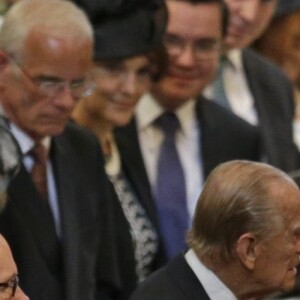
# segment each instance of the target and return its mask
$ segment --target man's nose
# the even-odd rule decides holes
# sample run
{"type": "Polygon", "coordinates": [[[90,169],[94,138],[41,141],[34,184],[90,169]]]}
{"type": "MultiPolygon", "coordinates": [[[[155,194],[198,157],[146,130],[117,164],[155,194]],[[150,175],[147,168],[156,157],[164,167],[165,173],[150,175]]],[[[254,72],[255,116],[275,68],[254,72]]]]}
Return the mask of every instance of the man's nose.
{"type": "Polygon", "coordinates": [[[54,100],[56,106],[65,109],[72,109],[76,103],[78,99],[78,98],[73,95],[72,91],[69,87],[65,86],[55,98],[56,98],[55,101],[54,100]]]}
{"type": "Polygon", "coordinates": [[[186,45],[179,55],[177,56],[176,61],[179,65],[186,67],[193,67],[195,63],[196,63],[194,50],[192,45],[186,45]]]}
{"type": "Polygon", "coordinates": [[[258,15],[261,3],[261,0],[248,0],[243,3],[241,10],[241,14],[243,18],[247,23],[251,23],[255,22],[258,15]]]}
{"type": "Polygon", "coordinates": [[[138,80],[138,75],[133,72],[128,72],[122,81],[122,88],[123,92],[127,92],[126,93],[131,95],[135,93],[139,83],[138,80]]]}
{"type": "Polygon", "coordinates": [[[28,298],[20,287],[18,287],[13,298],[13,299],[18,300],[30,300],[29,297],[28,298]]]}

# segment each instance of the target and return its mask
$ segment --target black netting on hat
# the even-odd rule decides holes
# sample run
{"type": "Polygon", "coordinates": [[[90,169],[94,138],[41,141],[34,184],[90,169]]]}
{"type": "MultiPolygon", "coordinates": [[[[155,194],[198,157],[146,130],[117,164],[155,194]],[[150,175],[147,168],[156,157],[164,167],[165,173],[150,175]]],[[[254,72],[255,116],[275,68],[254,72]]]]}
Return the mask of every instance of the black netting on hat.
{"type": "Polygon", "coordinates": [[[144,9],[148,10],[157,7],[161,6],[162,1],[158,0],[72,0],[87,13],[89,17],[92,22],[103,16],[106,17],[131,14],[135,11],[140,9],[144,9]]]}
{"type": "Polygon", "coordinates": [[[94,58],[96,60],[119,58],[124,58],[145,53],[156,47],[162,46],[162,37],[166,27],[167,19],[167,11],[164,0],[95,0],[91,1],[77,0],[77,2],[88,14],[93,24],[95,37],[94,58]]]}

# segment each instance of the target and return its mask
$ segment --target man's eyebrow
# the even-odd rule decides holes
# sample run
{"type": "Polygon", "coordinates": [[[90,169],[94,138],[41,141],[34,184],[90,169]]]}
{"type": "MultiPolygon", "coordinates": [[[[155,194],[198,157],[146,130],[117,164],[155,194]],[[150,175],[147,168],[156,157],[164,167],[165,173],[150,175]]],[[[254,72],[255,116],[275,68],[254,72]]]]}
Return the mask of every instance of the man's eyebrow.
{"type": "MultiPolygon", "coordinates": [[[[47,75],[39,75],[35,77],[34,76],[34,80],[39,81],[43,81],[58,82],[62,82],[66,80],[63,79],[55,76],[47,75]]],[[[77,82],[84,81],[85,79],[85,77],[79,77],[81,78],[76,78],[70,81],[71,82],[77,82]]]]}
{"type": "Polygon", "coordinates": [[[14,280],[14,277],[18,275],[18,273],[14,273],[14,274],[9,276],[5,279],[0,280],[0,284],[5,284],[12,280],[13,278],[14,280]]]}
{"type": "Polygon", "coordinates": [[[47,81],[51,81],[56,82],[54,81],[60,82],[58,81],[62,81],[64,80],[60,78],[55,76],[47,75],[38,75],[34,77],[35,80],[39,80],[43,81],[43,80],[47,81]]]}

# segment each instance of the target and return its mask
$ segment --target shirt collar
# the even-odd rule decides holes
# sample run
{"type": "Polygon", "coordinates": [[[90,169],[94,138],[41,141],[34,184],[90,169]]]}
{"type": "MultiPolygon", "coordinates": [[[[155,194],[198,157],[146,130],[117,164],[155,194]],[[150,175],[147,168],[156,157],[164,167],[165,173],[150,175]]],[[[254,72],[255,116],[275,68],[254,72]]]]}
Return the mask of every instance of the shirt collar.
{"type": "MultiPolygon", "coordinates": [[[[2,106],[0,102],[0,116],[4,117],[7,122],[7,125],[14,137],[18,143],[20,148],[23,155],[25,155],[31,150],[35,143],[33,139],[28,136],[30,135],[28,135],[14,123],[9,120],[6,116],[3,106],[2,106]]],[[[46,148],[48,152],[50,148],[51,138],[48,136],[43,139],[41,143],[43,144],[45,148],[46,148]]]]}
{"type": "Polygon", "coordinates": [[[136,113],[138,125],[139,130],[143,130],[149,126],[151,126],[154,121],[155,120],[163,113],[163,109],[154,98],[151,94],[147,93],[148,94],[143,95],[138,104],[136,109],[136,113]]]}
{"type": "MultiPolygon", "coordinates": [[[[143,130],[152,125],[155,120],[165,111],[156,100],[152,94],[145,94],[141,99],[137,107],[137,119],[138,129],[142,131],[143,130]]],[[[190,134],[191,130],[194,125],[196,99],[191,99],[182,105],[174,112],[178,118],[180,123],[181,129],[184,135],[186,136],[190,134]]]]}
{"type": "Polygon", "coordinates": [[[234,68],[235,69],[239,71],[243,69],[242,58],[242,53],[241,49],[234,49],[227,52],[226,55],[231,64],[234,68]]]}
{"type": "MultiPolygon", "coordinates": [[[[10,128],[12,133],[17,141],[19,145],[23,155],[26,155],[33,147],[35,143],[35,141],[15,124],[14,123],[10,123],[10,128]]],[[[46,148],[49,152],[50,144],[51,140],[49,136],[47,137],[45,137],[41,142],[46,148]]]]}
{"type": "Polygon", "coordinates": [[[201,283],[206,292],[211,300],[237,300],[236,296],[232,293],[218,277],[201,262],[194,251],[191,249],[185,254],[185,258],[188,264],[191,268],[201,283]]]}

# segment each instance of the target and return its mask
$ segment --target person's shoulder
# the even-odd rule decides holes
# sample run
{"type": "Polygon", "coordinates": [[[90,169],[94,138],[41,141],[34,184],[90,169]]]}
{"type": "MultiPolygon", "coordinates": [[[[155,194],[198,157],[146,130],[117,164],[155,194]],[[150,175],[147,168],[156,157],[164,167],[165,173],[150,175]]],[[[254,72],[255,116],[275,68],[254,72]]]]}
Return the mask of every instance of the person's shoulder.
{"type": "Polygon", "coordinates": [[[167,270],[166,266],[162,268],[153,273],[142,283],[139,286],[130,298],[130,300],[146,300],[159,299],[163,299],[163,295],[165,295],[169,293],[165,290],[167,286],[166,285],[167,270]]]}
{"type": "Polygon", "coordinates": [[[63,139],[68,139],[73,141],[77,141],[81,143],[93,143],[97,142],[97,139],[95,135],[88,129],[78,124],[75,121],[71,120],[67,122],[67,123],[64,130],[61,135],[57,137],[63,139]]]}
{"type": "Polygon", "coordinates": [[[255,131],[255,127],[244,120],[227,109],[218,104],[214,101],[208,99],[202,96],[197,99],[197,103],[196,107],[198,116],[201,119],[200,122],[204,122],[209,124],[214,127],[221,126],[224,130],[231,127],[237,130],[237,131],[244,130],[252,132],[255,131]]]}
{"type": "Polygon", "coordinates": [[[170,299],[174,300],[185,299],[184,295],[182,293],[182,285],[185,286],[184,281],[189,281],[191,274],[194,276],[190,268],[187,264],[183,255],[178,255],[169,262],[162,268],[151,274],[137,289],[133,294],[130,300],[143,300],[164,299],[168,300],[170,299]]]}
{"type": "Polygon", "coordinates": [[[267,58],[262,55],[256,51],[250,48],[246,48],[242,50],[242,55],[244,63],[247,72],[248,66],[250,66],[257,71],[256,75],[266,79],[266,80],[270,80],[270,78],[278,77],[279,78],[284,81],[289,82],[288,78],[284,72],[280,69],[280,67],[267,58]]]}
{"type": "Polygon", "coordinates": [[[90,156],[92,154],[98,156],[99,154],[102,155],[100,144],[96,136],[89,130],[81,126],[71,120],[67,122],[67,123],[63,132],[59,135],[54,137],[54,141],[69,151],[74,154],[77,153],[83,156],[85,155],[90,156]]]}
{"type": "MultiPolygon", "coordinates": [[[[292,117],[293,119],[295,109],[294,104],[293,88],[292,83],[284,72],[280,68],[280,67],[252,49],[243,49],[243,60],[244,66],[250,85],[253,89],[258,90],[260,95],[259,101],[265,103],[269,102],[272,107],[272,113],[275,110],[280,113],[286,115],[288,122],[292,122],[292,117]]],[[[285,121],[285,118],[281,119],[285,121]]]]}

